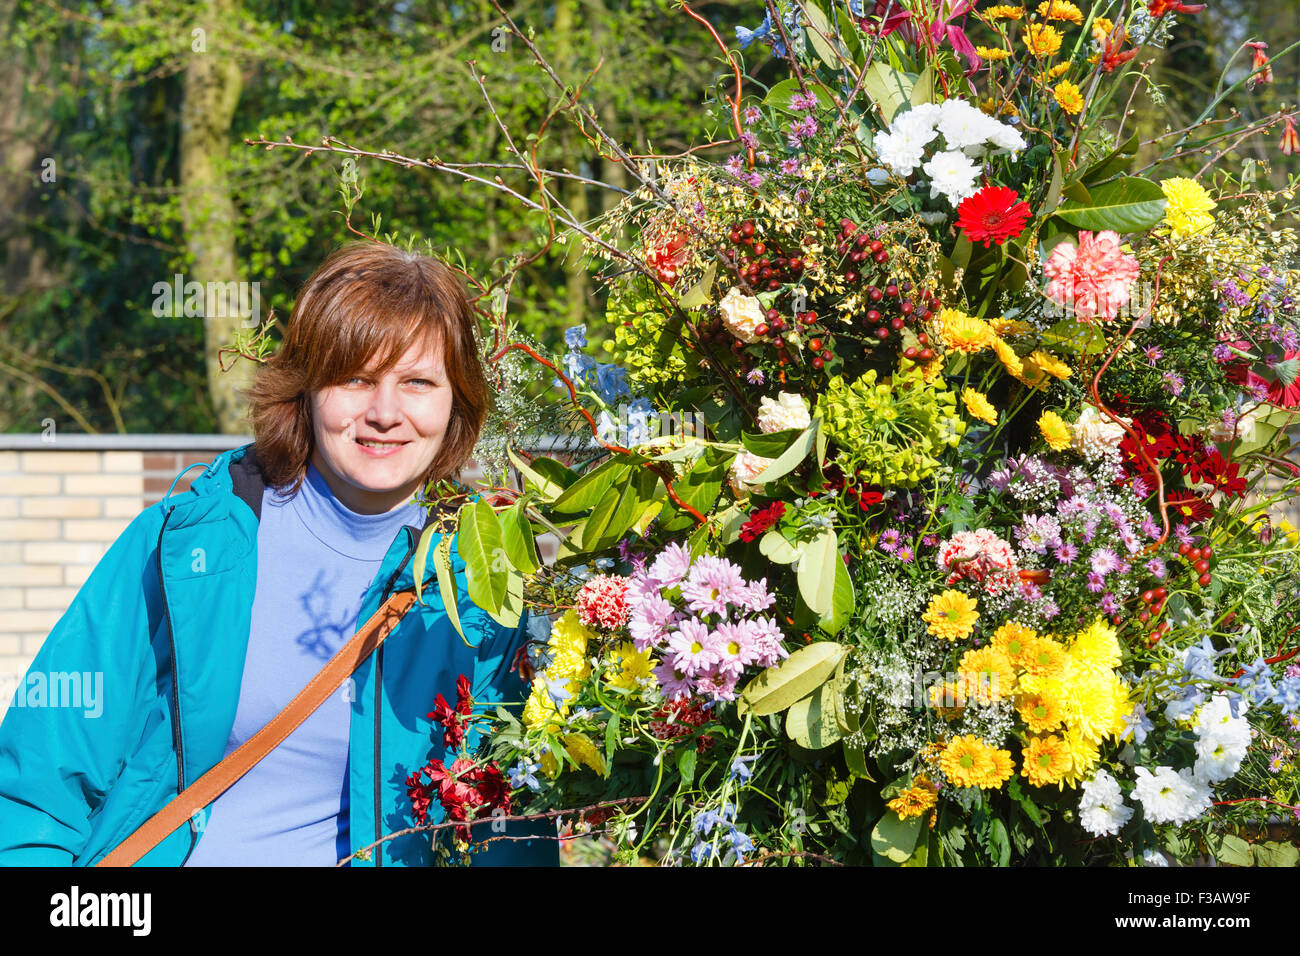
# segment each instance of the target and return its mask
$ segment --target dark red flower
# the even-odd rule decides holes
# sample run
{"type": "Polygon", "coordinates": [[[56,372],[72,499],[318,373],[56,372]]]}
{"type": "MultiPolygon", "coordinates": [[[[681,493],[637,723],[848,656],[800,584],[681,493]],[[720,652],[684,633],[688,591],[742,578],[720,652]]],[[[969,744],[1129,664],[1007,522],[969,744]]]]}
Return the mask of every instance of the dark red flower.
{"type": "Polygon", "coordinates": [[[991,241],[1000,245],[1007,239],[1017,237],[1022,233],[1031,214],[1028,204],[1020,199],[1014,189],[998,186],[986,186],[961,202],[957,208],[956,227],[964,230],[971,241],[983,241],[985,248],[989,248],[991,241]]]}
{"type": "Polygon", "coordinates": [[[1276,378],[1268,384],[1268,399],[1271,403],[1280,407],[1290,408],[1300,404],[1300,351],[1288,350],[1281,361],[1274,364],[1272,370],[1276,378]]]}
{"type": "Polygon", "coordinates": [[[464,737],[464,731],[458,712],[452,709],[440,692],[435,696],[435,709],[426,716],[444,727],[443,741],[446,747],[451,750],[459,749],[464,737]]]}
{"type": "Polygon", "coordinates": [[[786,506],[782,501],[775,501],[768,506],[751,513],[750,519],[742,525],[739,537],[743,542],[752,542],[771,528],[785,514],[786,506]]]}
{"type": "Polygon", "coordinates": [[[1252,48],[1254,52],[1252,64],[1252,74],[1247,84],[1254,88],[1272,82],[1274,78],[1269,58],[1264,52],[1269,44],[1262,42],[1255,41],[1243,44],[1252,48]]]}
{"type": "Polygon", "coordinates": [[[473,701],[471,694],[471,688],[470,681],[465,675],[461,674],[457,680],[457,700],[456,712],[462,715],[468,716],[472,713],[473,701]]]}
{"type": "Polygon", "coordinates": [[[414,815],[417,825],[423,825],[427,820],[427,812],[432,800],[431,788],[423,783],[421,779],[421,771],[415,771],[406,778],[408,796],[411,801],[414,815]]]}
{"type": "Polygon", "coordinates": [[[1178,0],[1150,0],[1148,10],[1151,17],[1159,18],[1171,12],[1181,14],[1195,14],[1205,9],[1206,4],[1185,4],[1178,0]]]}
{"type": "Polygon", "coordinates": [[[1183,523],[1201,523],[1213,516],[1213,508],[1206,500],[1190,492],[1184,491],[1170,493],[1166,498],[1166,502],[1170,507],[1170,514],[1183,523]]]}
{"type": "Polygon", "coordinates": [[[1119,66],[1133,59],[1137,53],[1137,47],[1122,52],[1121,48],[1128,38],[1123,25],[1116,25],[1106,40],[1101,55],[1104,72],[1111,73],[1119,66]]]}

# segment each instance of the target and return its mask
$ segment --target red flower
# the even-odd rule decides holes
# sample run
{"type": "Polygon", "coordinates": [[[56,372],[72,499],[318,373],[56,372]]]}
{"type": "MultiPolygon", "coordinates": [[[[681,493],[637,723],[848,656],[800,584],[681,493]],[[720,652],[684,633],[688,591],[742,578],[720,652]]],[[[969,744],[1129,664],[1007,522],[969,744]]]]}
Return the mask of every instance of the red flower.
{"type": "Polygon", "coordinates": [[[460,674],[457,680],[457,695],[458,699],[456,712],[462,715],[468,716],[472,713],[473,701],[470,682],[466,675],[460,674]]]}
{"type": "Polygon", "coordinates": [[[411,801],[416,823],[422,826],[427,820],[427,812],[432,800],[431,789],[421,781],[421,771],[416,771],[407,776],[406,781],[408,796],[411,801]]]}
{"type": "Polygon", "coordinates": [[[1264,52],[1267,48],[1267,43],[1259,42],[1248,42],[1244,45],[1250,47],[1255,51],[1252,63],[1252,75],[1248,81],[1248,85],[1255,88],[1273,81],[1273,75],[1269,59],[1264,52]]]}
{"type": "Polygon", "coordinates": [[[1197,13],[1205,9],[1206,4],[1185,4],[1178,0],[1150,0],[1148,8],[1151,17],[1159,18],[1170,12],[1182,14],[1192,14],[1197,13]]]}
{"type": "Polygon", "coordinates": [[[1213,508],[1205,499],[1186,491],[1172,492],[1166,499],[1166,503],[1170,506],[1170,510],[1182,523],[1201,523],[1213,516],[1213,508]]]}
{"type": "Polygon", "coordinates": [[[970,241],[983,241],[985,248],[989,248],[990,240],[1000,245],[1008,238],[1015,238],[1022,233],[1031,214],[1028,204],[1020,200],[1016,191],[1007,187],[985,186],[958,205],[957,228],[965,230],[970,241]]]}
{"type": "Polygon", "coordinates": [[[1268,386],[1268,399],[1271,403],[1280,407],[1290,408],[1300,404],[1300,351],[1288,350],[1281,361],[1274,364],[1272,370],[1276,378],[1268,386]]]}
{"type": "Polygon", "coordinates": [[[1291,155],[1298,150],[1300,150],[1300,137],[1297,137],[1297,132],[1296,125],[1292,116],[1288,115],[1285,119],[1284,133],[1279,145],[1281,152],[1285,155],[1291,155]]]}
{"type": "Polygon", "coordinates": [[[744,542],[752,542],[772,527],[785,513],[785,504],[780,501],[774,501],[771,505],[751,513],[750,519],[742,525],[739,537],[744,542]]]}
{"type": "Polygon", "coordinates": [[[426,715],[428,719],[432,720],[444,727],[443,744],[452,751],[459,748],[464,736],[464,730],[457,710],[453,710],[440,692],[435,696],[435,709],[426,715]]]}
{"type": "Polygon", "coordinates": [[[1121,48],[1127,39],[1127,35],[1122,25],[1117,25],[1107,38],[1102,51],[1102,65],[1105,72],[1110,73],[1117,67],[1133,59],[1137,53],[1136,47],[1129,50],[1121,52],[1121,48]]]}

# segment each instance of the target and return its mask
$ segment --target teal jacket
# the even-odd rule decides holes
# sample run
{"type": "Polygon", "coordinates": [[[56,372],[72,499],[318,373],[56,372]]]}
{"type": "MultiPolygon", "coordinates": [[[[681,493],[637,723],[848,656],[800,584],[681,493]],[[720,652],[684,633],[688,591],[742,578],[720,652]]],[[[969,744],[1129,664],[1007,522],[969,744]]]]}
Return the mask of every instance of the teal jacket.
{"type": "MultiPolygon", "coordinates": [[[[43,644],[27,674],[102,673],[101,713],[68,706],[11,706],[0,726],[0,865],[94,865],[183,789],[221,761],[234,722],[249,634],[256,575],[258,525],[264,484],[252,444],[219,455],[184,493],[170,495],[138,515],[103,557],[43,644]]],[[[460,616],[470,647],[458,635],[445,613],[431,561],[423,598],[353,675],[349,757],[350,831],[353,854],[388,834],[415,825],[405,780],[432,757],[450,760],[427,718],[438,692],[453,701],[458,674],[470,677],[476,702],[521,705],[526,692],[513,660],[526,638],[525,624],[506,630],[468,600],[462,559],[452,547],[460,616]]],[[[390,546],[364,598],[358,622],[366,621],[390,592],[414,587],[412,560],[421,529],[405,525],[390,546]]],[[[539,838],[495,841],[470,857],[475,865],[556,865],[558,844],[540,826],[508,833],[539,838]]],[[[428,833],[391,839],[352,866],[434,865],[428,833]]],[[[141,866],[180,866],[201,839],[205,811],[172,833],[139,861],[141,866]]],[[[436,799],[429,810],[431,822],[442,820],[436,799]]],[[[492,835],[486,826],[474,830],[477,839],[492,835]]]]}

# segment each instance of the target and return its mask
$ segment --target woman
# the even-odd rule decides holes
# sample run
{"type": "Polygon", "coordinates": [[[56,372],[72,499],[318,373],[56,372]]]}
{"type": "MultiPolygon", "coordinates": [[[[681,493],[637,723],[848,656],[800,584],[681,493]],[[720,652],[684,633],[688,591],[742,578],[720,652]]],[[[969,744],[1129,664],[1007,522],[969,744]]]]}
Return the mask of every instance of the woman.
{"type": "MultiPolygon", "coordinates": [[[[414,586],[411,558],[428,515],[411,499],[431,480],[456,474],[474,446],[489,398],[475,340],[475,318],[457,277],[443,264],[378,243],[348,245],[328,258],[300,291],[279,352],[259,371],[249,394],[255,442],[217,457],[183,494],[171,494],[139,515],[106,554],[38,652],[29,673],[100,672],[104,686],[101,716],[65,708],[11,707],[0,727],[0,865],[92,865],[279,712],[389,595],[414,586]]],[[[438,691],[451,698],[460,673],[470,678],[476,704],[520,704],[525,691],[513,663],[526,628],[504,629],[467,601],[459,612],[471,648],[450,625],[431,569],[424,595],[345,685],[244,776],[141,859],[140,865],[330,865],[354,853],[353,865],[429,865],[436,862],[427,834],[398,838],[366,851],[386,834],[413,825],[406,776],[444,753],[427,717],[438,691]]],[[[554,864],[556,843],[535,827],[533,840],[498,840],[472,857],[476,864],[554,864]]],[[[464,563],[452,549],[459,594],[465,595],[464,563]]]]}

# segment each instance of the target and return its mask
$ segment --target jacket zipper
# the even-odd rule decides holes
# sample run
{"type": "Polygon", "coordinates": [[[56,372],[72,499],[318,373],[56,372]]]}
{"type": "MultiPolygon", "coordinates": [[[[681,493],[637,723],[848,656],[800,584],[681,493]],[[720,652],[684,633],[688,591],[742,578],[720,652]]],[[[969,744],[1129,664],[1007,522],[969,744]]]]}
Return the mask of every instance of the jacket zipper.
{"type": "MultiPolygon", "coordinates": [[[[381,745],[383,658],[384,645],[382,643],[377,650],[376,675],[374,697],[375,720],[374,731],[374,839],[377,844],[382,838],[381,828],[382,814],[381,785],[381,745]]],[[[387,599],[399,576],[415,551],[416,541],[411,534],[408,526],[402,526],[408,537],[408,552],[390,578],[381,594],[380,605],[387,599]]],[[[382,867],[383,846],[376,847],[375,867],[382,867]]]]}
{"type": "MultiPolygon", "coordinates": [[[[160,591],[169,638],[169,644],[172,656],[171,665],[171,678],[173,694],[172,712],[173,728],[173,740],[177,761],[177,794],[185,790],[185,778],[179,688],[177,649],[175,634],[169,603],[166,596],[162,556],[162,542],[167,522],[174,510],[174,506],[168,508],[159,533],[157,552],[157,559],[160,591]]],[[[193,846],[193,839],[197,832],[197,825],[192,815],[190,819],[191,839],[191,850],[193,846]]]]}

